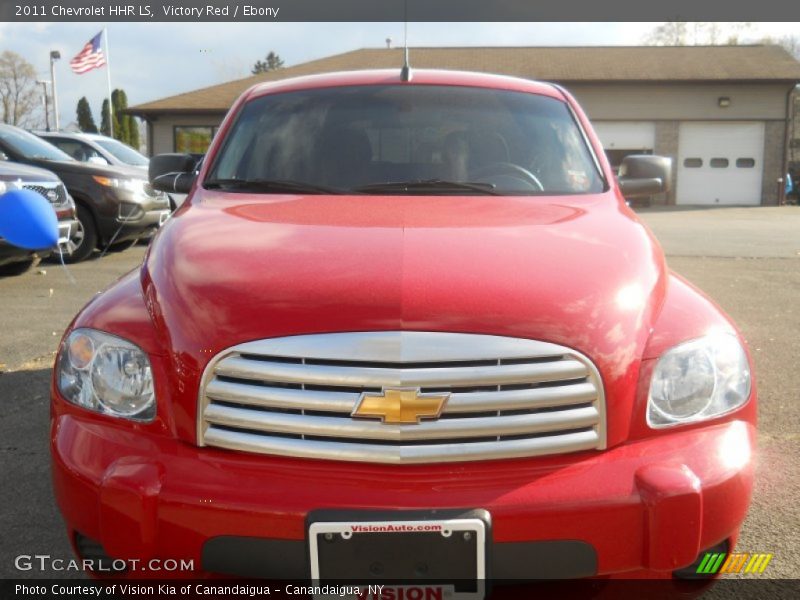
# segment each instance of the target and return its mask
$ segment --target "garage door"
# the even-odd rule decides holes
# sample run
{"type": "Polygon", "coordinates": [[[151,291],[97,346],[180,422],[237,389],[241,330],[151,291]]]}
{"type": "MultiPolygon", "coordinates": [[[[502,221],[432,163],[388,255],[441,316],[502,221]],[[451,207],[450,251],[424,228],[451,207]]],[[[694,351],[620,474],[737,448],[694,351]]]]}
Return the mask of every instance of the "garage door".
{"type": "Polygon", "coordinates": [[[614,169],[618,168],[625,156],[632,154],[652,154],[655,142],[655,124],[651,122],[623,122],[601,121],[593,123],[594,128],[602,144],[609,161],[614,169]]]}
{"type": "Polygon", "coordinates": [[[764,124],[758,122],[720,123],[699,122],[680,124],[679,151],[676,200],[678,204],[723,205],[757,205],[761,203],[761,189],[763,169],[764,124]]]}
{"type": "Polygon", "coordinates": [[[654,146],[655,134],[655,124],[651,122],[621,122],[600,121],[592,123],[605,150],[629,149],[634,150],[652,150],[654,146]]]}

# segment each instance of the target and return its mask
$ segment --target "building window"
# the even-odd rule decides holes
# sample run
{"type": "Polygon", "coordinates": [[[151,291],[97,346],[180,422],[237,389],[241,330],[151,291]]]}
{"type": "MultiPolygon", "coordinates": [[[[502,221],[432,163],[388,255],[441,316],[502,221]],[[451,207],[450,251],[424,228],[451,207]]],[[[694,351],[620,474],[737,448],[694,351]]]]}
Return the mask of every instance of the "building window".
{"type": "Polygon", "coordinates": [[[755,160],[751,158],[738,158],[736,161],[736,168],[754,168],[755,164],[755,160]]]}
{"type": "Polygon", "coordinates": [[[703,163],[702,158],[686,158],[683,163],[684,168],[698,168],[702,167],[703,163]]]}
{"type": "Polygon", "coordinates": [[[209,126],[174,126],[174,151],[178,153],[205,153],[213,137],[215,127],[209,126]]]}
{"type": "Polygon", "coordinates": [[[729,160],[726,158],[712,158],[709,163],[711,168],[727,168],[729,165],[729,160]]]}

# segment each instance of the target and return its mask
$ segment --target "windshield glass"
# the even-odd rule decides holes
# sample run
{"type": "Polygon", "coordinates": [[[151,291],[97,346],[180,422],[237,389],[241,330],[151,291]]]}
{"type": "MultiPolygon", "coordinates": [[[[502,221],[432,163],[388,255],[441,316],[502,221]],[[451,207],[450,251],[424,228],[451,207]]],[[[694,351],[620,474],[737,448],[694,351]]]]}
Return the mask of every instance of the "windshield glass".
{"type": "Polygon", "coordinates": [[[323,188],[364,193],[441,194],[574,194],[602,192],[604,183],[581,132],[565,102],[537,94],[469,87],[417,85],[389,85],[329,88],[262,96],[248,103],[238,117],[207,178],[205,184],[232,190],[282,191],[274,182],[302,183],[321,188],[315,192],[309,187],[308,193],[324,193],[323,188]]]}
{"type": "Polygon", "coordinates": [[[34,135],[16,127],[6,126],[0,126],[0,140],[12,149],[27,159],[40,159],[58,161],[71,161],[74,159],[49,143],[34,135]]]}
{"type": "Polygon", "coordinates": [[[119,160],[126,164],[134,166],[147,166],[149,163],[149,159],[130,147],[120,142],[114,140],[96,139],[95,142],[110,153],[119,160]]]}

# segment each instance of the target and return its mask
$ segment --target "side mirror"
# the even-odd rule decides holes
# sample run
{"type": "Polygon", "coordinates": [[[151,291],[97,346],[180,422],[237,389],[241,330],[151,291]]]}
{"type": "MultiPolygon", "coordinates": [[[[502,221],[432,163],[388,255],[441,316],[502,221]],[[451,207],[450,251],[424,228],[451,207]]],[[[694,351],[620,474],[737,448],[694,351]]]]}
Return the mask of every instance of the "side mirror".
{"type": "Polygon", "coordinates": [[[672,158],[649,155],[630,155],[624,158],[620,168],[618,180],[623,196],[627,198],[649,196],[670,190],[672,178],[672,158]]]}
{"type": "Polygon", "coordinates": [[[9,159],[8,155],[4,152],[0,151],[0,161],[8,161],[9,159]]]}
{"type": "Polygon", "coordinates": [[[106,159],[101,156],[97,155],[88,158],[87,162],[93,164],[108,166],[110,164],[109,163],[106,159]]]}
{"type": "Polygon", "coordinates": [[[157,155],[150,159],[148,170],[149,181],[154,189],[170,193],[188,194],[197,176],[197,172],[204,156],[200,154],[186,154],[170,153],[157,155]]]}

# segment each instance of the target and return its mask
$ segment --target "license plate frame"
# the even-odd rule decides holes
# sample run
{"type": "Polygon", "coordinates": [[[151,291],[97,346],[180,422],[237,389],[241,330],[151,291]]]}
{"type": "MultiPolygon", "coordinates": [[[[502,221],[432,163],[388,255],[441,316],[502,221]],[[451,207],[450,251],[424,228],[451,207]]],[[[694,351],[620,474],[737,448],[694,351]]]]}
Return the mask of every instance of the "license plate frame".
{"type": "MultiPolygon", "coordinates": [[[[337,579],[354,579],[375,580],[379,574],[365,572],[363,576],[338,573],[339,577],[334,576],[321,566],[321,544],[326,544],[332,541],[338,543],[351,541],[355,544],[361,543],[367,546],[371,543],[377,551],[387,540],[402,539],[403,546],[414,545],[415,541],[428,542],[427,555],[434,555],[449,544],[453,548],[458,541],[471,546],[474,539],[474,568],[469,580],[480,581],[486,579],[487,551],[487,523],[479,518],[465,517],[461,518],[382,520],[364,519],[332,521],[323,520],[311,522],[308,526],[308,533],[310,568],[311,579],[315,581],[337,579]],[[334,536],[332,540],[325,539],[326,534],[334,536]],[[437,535],[443,539],[440,544],[437,535]]],[[[460,554],[472,552],[461,548],[460,554]]],[[[340,544],[340,548],[347,547],[340,544]]],[[[389,579],[398,579],[390,576],[389,579]]]]}

